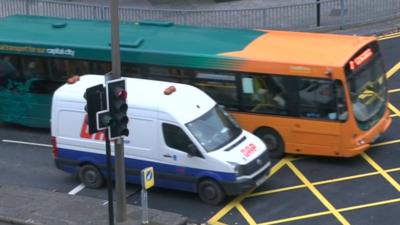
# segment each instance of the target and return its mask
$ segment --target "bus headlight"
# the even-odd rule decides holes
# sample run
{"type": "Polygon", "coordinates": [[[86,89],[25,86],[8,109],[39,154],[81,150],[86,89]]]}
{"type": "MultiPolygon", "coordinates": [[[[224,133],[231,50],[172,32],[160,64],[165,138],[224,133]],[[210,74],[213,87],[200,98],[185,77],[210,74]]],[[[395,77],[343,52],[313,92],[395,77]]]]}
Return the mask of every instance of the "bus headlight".
{"type": "Polygon", "coordinates": [[[358,145],[364,145],[366,143],[364,138],[358,140],[358,145]]]}

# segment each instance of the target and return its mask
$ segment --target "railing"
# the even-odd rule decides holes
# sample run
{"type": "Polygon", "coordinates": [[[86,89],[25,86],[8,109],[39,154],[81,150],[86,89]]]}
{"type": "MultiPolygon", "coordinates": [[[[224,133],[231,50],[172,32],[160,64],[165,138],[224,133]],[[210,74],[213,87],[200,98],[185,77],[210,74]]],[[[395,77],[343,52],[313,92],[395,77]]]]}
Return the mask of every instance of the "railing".
{"type": "MultiPolygon", "coordinates": [[[[122,21],[157,20],[168,20],[178,24],[221,27],[244,28],[258,28],[273,29],[296,30],[308,30],[320,27],[341,26],[383,20],[400,16],[400,0],[310,0],[309,3],[298,4],[276,7],[257,9],[212,10],[166,10],[156,9],[120,8],[120,17],[122,21]]],[[[63,17],[85,19],[102,19],[106,20],[110,19],[110,10],[108,6],[82,4],[78,3],[65,2],[42,0],[0,0],[0,17],[17,14],[49,16],[63,17]]]]}

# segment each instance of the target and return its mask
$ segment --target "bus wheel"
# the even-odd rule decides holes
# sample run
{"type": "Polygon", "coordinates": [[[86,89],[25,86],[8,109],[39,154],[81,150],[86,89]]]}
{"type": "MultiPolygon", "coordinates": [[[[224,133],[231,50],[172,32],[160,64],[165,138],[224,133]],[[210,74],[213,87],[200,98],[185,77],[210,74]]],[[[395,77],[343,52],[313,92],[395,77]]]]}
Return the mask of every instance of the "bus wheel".
{"type": "Polygon", "coordinates": [[[209,204],[213,205],[217,205],[221,203],[225,198],[225,194],[221,187],[220,186],[216,181],[210,179],[201,180],[198,186],[198,193],[201,200],[209,204]]]}
{"type": "Polygon", "coordinates": [[[261,129],[255,133],[255,135],[262,139],[266,145],[267,146],[270,157],[273,158],[278,159],[283,157],[285,153],[284,150],[284,145],[283,141],[281,137],[274,129],[270,128],[263,128],[261,129]]]}
{"type": "Polygon", "coordinates": [[[104,179],[98,168],[91,164],[85,164],[80,167],[79,173],[79,177],[81,181],[86,187],[91,188],[98,188],[102,187],[104,183],[104,179]]]}

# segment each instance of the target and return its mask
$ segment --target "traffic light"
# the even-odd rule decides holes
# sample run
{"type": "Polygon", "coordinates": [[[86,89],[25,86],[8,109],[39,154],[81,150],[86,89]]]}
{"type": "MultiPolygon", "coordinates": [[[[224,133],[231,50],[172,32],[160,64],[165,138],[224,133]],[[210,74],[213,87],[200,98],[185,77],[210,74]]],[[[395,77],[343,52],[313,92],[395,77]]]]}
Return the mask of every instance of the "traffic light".
{"type": "Polygon", "coordinates": [[[127,92],[125,88],[125,79],[121,78],[122,79],[112,80],[107,82],[107,93],[109,109],[109,116],[111,117],[111,121],[109,125],[110,131],[110,139],[114,139],[123,136],[129,136],[129,131],[127,127],[129,120],[127,113],[128,106],[126,102],[127,96],[127,92]]]}
{"type": "Polygon", "coordinates": [[[88,116],[88,121],[89,133],[92,134],[98,132],[99,130],[96,124],[97,124],[97,120],[96,116],[97,112],[107,109],[106,100],[105,90],[104,85],[100,84],[95,86],[87,88],[84,94],[84,98],[86,99],[85,111],[87,112],[88,116]]]}

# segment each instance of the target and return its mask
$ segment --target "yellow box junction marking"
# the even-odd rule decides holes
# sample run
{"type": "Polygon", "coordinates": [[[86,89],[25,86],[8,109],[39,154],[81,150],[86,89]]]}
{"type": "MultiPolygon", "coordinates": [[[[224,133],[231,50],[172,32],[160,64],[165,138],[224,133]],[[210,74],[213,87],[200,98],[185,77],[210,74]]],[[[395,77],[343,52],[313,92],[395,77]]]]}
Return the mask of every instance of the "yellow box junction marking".
{"type": "Polygon", "coordinates": [[[287,164],[289,167],[296,175],[309,189],[320,201],[341,223],[342,224],[346,225],[350,225],[350,224],[337,210],[318,190],[315,187],[294,165],[292,162],[288,162],[287,164]]]}
{"type": "Polygon", "coordinates": [[[400,116],[400,110],[398,110],[395,106],[390,103],[388,103],[388,108],[394,113],[398,116],[400,116]]]}
{"type": "Polygon", "coordinates": [[[390,93],[395,93],[400,92],[400,88],[398,89],[393,89],[387,91],[390,93]]]}
{"type": "Polygon", "coordinates": [[[400,33],[398,32],[394,33],[383,35],[376,38],[380,41],[384,40],[391,39],[395,38],[400,37],[400,33]]]}
{"type": "Polygon", "coordinates": [[[394,75],[400,68],[400,62],[399,62],[394,66],[388,71],[387,70],[386,77],[388,79],[394,75]]]}
{"type": "MultiPolygon", "coordinates": [[[[268,225],[277,224],[299,220],[307,219],[321,216],[331,214],[333,213],[329,211],[320,212],[298,216],[285,218],[277,220],[260,223],[259,225],[268,225]]],[[[381,173],[377,171],[375,172],[371,172],[355,175],[321,181],[310,183],[315,186],[340,182],[343,181],[358,179],[371,176],[378,175],[381,173]]],[[[365,204],[338,209],[336,211],[341,212],[349,211],[376,206],[400,202],[400,198],[394,199],[365,204]]],[[[242,200],[249,197],[253,197],[270,194],[288,191],[303,188],[308,188],[305,184],[301,185],[298,185],[287,187],[270,190],[261,192],[253,193],[243,197],[242,200]]],[[[249,215],[246,210],[238,209],[243,206],[239,203],[225,212],[224,214],[219,216],[219,218],[213,218],[218,220],[208,221],[210,224],[217,225],[227,225],[218,221],[217,221],[227,214],[231,209],[235,207],[241,212],[244,217],[249,215]]],[[[400,171],[400,167],[382,171],[386,173],[395,172],[400,171]]],[[[286,165],[286,161],[280,168],[286,165]]],[[[273,167],[277,169],[279,167],[273,167]]]]}
{"type": "Polygon", "coordinates": [[[256,225],[257,223],[255,221],[250,215],[247,211],[243,206],[243,205],[239,203],[236,207],[238,210],[243,216],[247,222],[251,225],[256,225]]]}
{"type": "Polygon", "coordinates": [[[384,170],[370,157],[365,153],[362,153],[361,156],[377,171],[398,191],[400,191],[400,185],[384,170]]]}
{"type": "Polygon", "coordinates": [[[375,147],[387,145],[392,144],[400,143],[400,139],[396,140],[395,140],[384,142],[373,144],[372,143],[371,147],[375,147]]]}
{"type": "MultiPolygon", "coordinates": [[[[237,197],[229,203],[212,217],[208,221],[208,223],[213,224],[217,224],[220,219],[224,216],[233,208],[238,206],[242,200],[246,198],[250,193],[254,191],[255,188],[254,188],[245,193],[242,194],[237,197]]],[[[269,177],[270,177],[278,171],[282,167],[286,164],[288,160],[292,160],[292,157],[287,157],[281,160],[271,168],[270,174],[269,177]]]]}

